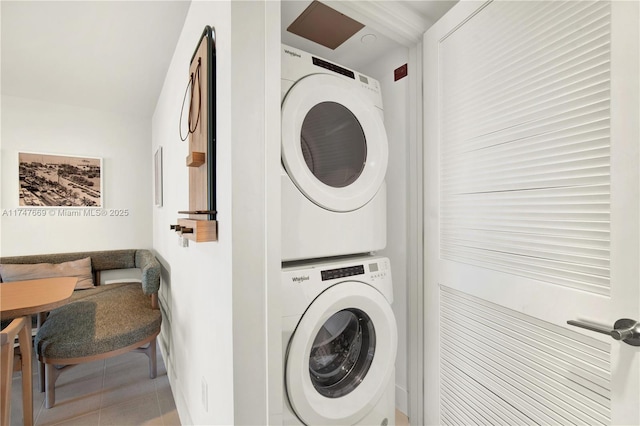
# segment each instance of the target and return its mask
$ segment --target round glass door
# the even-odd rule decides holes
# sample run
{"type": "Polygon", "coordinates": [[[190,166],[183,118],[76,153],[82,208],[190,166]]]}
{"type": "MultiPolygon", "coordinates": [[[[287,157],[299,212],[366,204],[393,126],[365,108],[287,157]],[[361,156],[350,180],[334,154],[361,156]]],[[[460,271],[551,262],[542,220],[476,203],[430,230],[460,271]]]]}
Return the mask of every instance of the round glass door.
{"type": "Polygon", "coordinates": [[[334,314],[322,325],[313,342],[309,359],[309,371],[312,384],[320,394],[329,398],[337,398],[349,394],[362,382],[368,371],[374,358],[376,341],[374,325],[368,315],[357,309],[345,309],[334,314]]]}
{"type": "Polygon", "coordinates": [[[356,181],[363,171],[366,162],[367,146],[365,136],[359,122],[352,112],[342,105],[334,102],[321,102],[310,109],[303,121],[302,126],[300,140],[302,152],[306,163],[313,175],[323,183],[334,188],[341,188],[349,185],[356,181]]]}
{"type": "Polygon", "coordinates": [[[285,388],[288,400],[297,417],[306,425],[336,425],[354,424],[370,411],[388,387],[394,370],[397,340],[396,322],[388,300],[379,291],[362,282],[348,281],[331,286],[315,298],[300,319],[288,344],[285,365],[285,388]]]}
{"type": "Polygon", "coordinates": [[[287,174],[295,185],[311,202],[331,211],[346,212],[361,208],[373,198],[383,184],[388,162],[388,143],[381,112],[361,91],[358,85],[330,75],[316,74],[301,79],[287,92],[282,105],[282,161],[287,174]]]}

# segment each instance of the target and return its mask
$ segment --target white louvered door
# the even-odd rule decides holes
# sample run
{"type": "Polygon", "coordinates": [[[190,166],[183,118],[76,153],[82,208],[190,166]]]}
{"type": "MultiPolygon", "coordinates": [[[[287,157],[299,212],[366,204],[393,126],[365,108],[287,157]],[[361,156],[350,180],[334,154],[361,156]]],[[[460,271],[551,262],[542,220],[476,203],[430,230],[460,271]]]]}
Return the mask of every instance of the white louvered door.
{"type": "Polygon", "coordinates": [[[603,335],[567,325],[567,320],[582,320],[611,327],[618,318],[640,319],[640,2],[539,1],[460,2],[424,35],[425,185],[425,419],[432,424],[466,425],[471,424],[640,424],[640,349],[603,335]]]}

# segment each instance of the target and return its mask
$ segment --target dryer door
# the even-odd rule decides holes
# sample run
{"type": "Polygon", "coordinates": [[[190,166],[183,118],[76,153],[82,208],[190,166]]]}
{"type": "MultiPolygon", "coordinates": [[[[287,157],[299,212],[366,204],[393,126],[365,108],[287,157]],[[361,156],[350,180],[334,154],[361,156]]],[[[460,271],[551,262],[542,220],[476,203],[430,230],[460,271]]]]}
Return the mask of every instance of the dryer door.
{"type": "Polygon", "coordinates": [[[287,395],[292,408],[301,421],[310,425],[321,425],[353,424],[364,417],[376,404],[385,390],[394,368],[397,343],[396,322],[390,306],[384,296],[371,286],[360,282],[351,281],[335,285],[326,290],[315,299],[302,317],[290,341],[285,368],[287,395]]]}
{"type": "Polygon", "coordinates": [[[297,187],[309,200],[326,209],[339,212],[356,210],[370,201],[381,186],[386,172],[388,157],[387,137],[380,111],[360,93],[361,88],[356,84],[331,75],[317,74],[303,78],[290,89],[282,104],[282,159],[288,174],[297,187]]]}

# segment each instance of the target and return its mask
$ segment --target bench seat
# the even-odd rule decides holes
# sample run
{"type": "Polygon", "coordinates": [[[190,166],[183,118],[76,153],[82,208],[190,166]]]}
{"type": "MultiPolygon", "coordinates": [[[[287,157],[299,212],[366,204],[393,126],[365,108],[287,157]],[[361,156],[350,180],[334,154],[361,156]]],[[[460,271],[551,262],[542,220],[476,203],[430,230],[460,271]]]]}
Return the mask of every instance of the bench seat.
{"type": "Polygon", "coordinates": [[[40,390],[46,392],[45,405],[49,409],[55,405],[55,382],[59,374],[69,366],[115,356],[131,351],[144,352],[149,359],[149,378],[156,378],[156,339],[161,327],[161,312],[158,305],[161,267],[151,251],[142,249],[128,249],[87,252],[42,254],[0,258],[0,264],[57,264],[74,261],[90,257],[94,285],[89,288],[76,288],[68,304],[52,310],[47,316],[43,313],[39,314],[39,328],[34,341],[36,354],[39,362],[40,390]],[[132,268],[140,269],[141,281],[101,285],[100,274],[105,271],[132,268]]]}
{"type": "Polygon", "coordinates": [[[79,358],[78,362],[86,362],[86,357],[105,358],[112,352],[137,345],[160,332],[161,320],[160,310],[152,308],[148,297],[143,293],[140,283],[119,283],[100,286],[92,289],[79,290],[74,293],[69,304],[53,310],[38,331],[34,342],[38,358],[47,363],[56,363],[73,364],[74,359],[79,358]]]}

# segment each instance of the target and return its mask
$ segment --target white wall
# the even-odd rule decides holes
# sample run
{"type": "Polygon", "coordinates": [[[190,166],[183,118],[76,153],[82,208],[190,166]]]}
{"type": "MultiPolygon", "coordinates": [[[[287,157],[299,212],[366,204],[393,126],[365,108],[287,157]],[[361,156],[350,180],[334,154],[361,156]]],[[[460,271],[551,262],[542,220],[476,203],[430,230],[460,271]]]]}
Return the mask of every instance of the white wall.
{"type": "Polygon", "coordinates": [[[3,95],[2,99],[1,146],[2,153],[0,179],[1,194],[0,221],[2,239],[0,249],[2,256],[59,252],[129,248],[150,248],[152,239],[149,219],[152,204],[151,193],[150,119],[114,114],[108,112],[3,95]],[[45,217],[10,216],[11,212],[18,207],[18,151],[99,157],[103,159],[104,208],[108,209],[128,209],[128,215],[123,217],[59,217],[56,209],[49,209],[45,217]]]}
{"type": "Polygon", "coordinates": [[[277,368],[281,361],[271,359],[278,354],[270,349],[281,344],[269,340],[273,332],[274,317],[268,317],[269,280],[279,283],[279,244],[267,246],[267,239],[279,234],[279,191],[273,197],[267,196],[267,188],[279,180],[279,128],[267,123],[266,116],[275,112],[279,124],[279,24],[265,17],[279,16],[268,2],[257,1],[247,2],[194,1],[191,5],[152,120],[153,138],[151,153],[162,146],[164,158],[164,206],[153,209],[153,246],[164,267],[160,299],[164,315],[161,345],[179,415],[183,424],[267,424],[269,416],[277,419],[278,393],[282,383],[277,368]],[[189,61],[206,24],[212,26],[216,34],[217,66],[217,174],[218,242],[190,243],[188,248],[178,247],[178,236],[168,228],[179,216],[176,211],[188,208],[188,170],[184,163],[189,147],[179,139],[178,124],[181,104],[188,77],[189,61]],[[204,382],[208,388],[208,397],[203,405],[202,390],[204,382]],[[268,374],[278,379],[271,387],[268,381],[268,374]],[[270,35],[275,27],[278,44],[270,35]],[[266,49],[275,50],[275,54],[267,53],[266,49]]]}
{"type": "Polygon", "coordinates": [[[407,154],[409,137],[408,130],[408,77],[394,82],[394,69],[408,62],[408,50],[400,47],[364,67],[361,71],[380,81],[384,108],[384,119],[389,145],[389,164],[386,176],[387,190],[387,248],[380,253],[389,257],[391,263],[394,291],[394,300],[392,307],[396,318],[398,330],[398,349],[396,361],[396,407],[404,413],[408,413],[407,354],[407,229],[407,154]]]}
{"type": "Polygon", "coordinates": [[[262,1],[232,1],[232,47],[231,82],[232,145],[233,263],[233,332],[235,425],[282,424],[283,387],[280,296],[281,274],[280,225],[281,217],[280,188],[280,2],[262,1]]]}
{"type": "MultiPolygon", "coordinates": [[[[149,157],[161,146],[163,150],[163,207],[153,207],[153,246],[163,267],[160,300],[164,315],[160,342],[179,415],[183,424],[233,424],[233,360],[231,326],[231,193],[231,170],[227,167],[218,167],[218,178],[219,242],[191,243],[188,248],[178,247],[178,236],[168,226],[177,223],[178,211],[189,209],[188,169],[184,163],[188,153],[188,143],[180,140],[178,127],[181,105],[188,78],[190,60],[205,26],[214,26],[217,40],[218,84],[218,140],[229,140],[230,130],[229,58],[230,6],[229,2],[192,2],[152,119],[152,147],[149,157]],[[203,382],[208,388],[207,408],[202,401],[203,382]]],[[[230,150],[228,144],[220,143],[217,151],[218,165],[230,164],[230,150]]]]}

